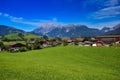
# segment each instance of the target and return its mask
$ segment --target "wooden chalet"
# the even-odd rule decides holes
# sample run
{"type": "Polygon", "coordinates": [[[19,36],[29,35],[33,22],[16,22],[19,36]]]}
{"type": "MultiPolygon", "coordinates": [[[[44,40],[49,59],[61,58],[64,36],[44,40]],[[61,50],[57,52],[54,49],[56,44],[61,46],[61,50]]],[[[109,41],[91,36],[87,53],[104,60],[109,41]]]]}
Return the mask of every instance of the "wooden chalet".
{"type": "Polygon", "coordinates": [[[21,43],[13,43],[15,44],[11,44],[8,46],[13,47],[23,47],[27,46],[21,43]]]}
{"type": "Polygon", "coordinates": [[[85,40],[85,38],[78,38],[74,39],[80,42],[86,41],[85,40]]]}
{"type": "Polygon", "coordinates": [[[103,36],[99,36],[97,37],[98,41],[102,41],[107,43],[111,42],[115,42],[120,41],[120,35],[107,35],[103,36]]]}

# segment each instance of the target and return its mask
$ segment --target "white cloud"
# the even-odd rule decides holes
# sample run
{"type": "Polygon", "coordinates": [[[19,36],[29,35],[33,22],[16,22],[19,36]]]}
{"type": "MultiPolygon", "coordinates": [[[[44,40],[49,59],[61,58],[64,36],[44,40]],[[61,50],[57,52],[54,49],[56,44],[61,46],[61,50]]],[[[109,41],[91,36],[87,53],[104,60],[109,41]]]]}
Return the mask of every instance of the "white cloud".
{"type": "Polygon", "coordinates": [[[104,27],[107,27],[111,28],[115,26],[120,23],[120,20],[118,20],[116,21],[105,22],[99,23],[91,23],[85,22],[87,23],[81,23],[83,24],[88,26],[88,27],[101,29],[104,27]]]}
{"type": "Polygon", "coordinates": [[[33,21],[35,20],[29,20],[21,18],[16,18],[18,19],[13,19],[15,20],[11,19],[13,20],[11,21],[19,23],[26,24],[39,27],[40,26],[46,24],[60,24],[58,23],[56,18],[54,18],[50,20],[40,20],[42,19],[37,20],[33,21]]]}
{"type": "Polygon", "coordinates": [[[114,6],[116,7],[111,7],[105,8],[93,13],[94,14],[90,15],[90,18],[99,19],[111,18],[115,17],[120,16],[120,6],[114,6]]]}
{"type": "MultiPolygon", "coordinates": [[[[19,23],[23,24],[30,25],[37,27],[39,27],[46,24],[47,25],[51,25],[56,26],[61,25],[59,26],[63,25],[67,25],[65,23],[57,22],[57,18],[53,18],[50,20],[45,20],[37,19],[29,20],[22,17],[18,17],[12,16],[6,13],[1,13],[0,11],[0,16],[2,16],[9,19],[11,22],[19,23]]],[[[91,15],[92,18],[99,19],[108,18],[113,17],[117,17],[115,16],[120,14],[120,6],[116,6],[118,7],[113,7],[105,8],[96,12],[91,15]]],[[[119,22],[120,24],[120,20],[118,21],[105,22],[99,23],[94,23],[94,24],[89,22],[88,24],[88,22],[80,23],[69,23],[72,24],[78,24],[87,25],[88,27],[95,28],[99,28],[100,29],[104,27],[112,27],[118,24],[119,22]]]]}
{"type": "Polygon", "coordinates": [[[10,17],[10,15],[6,13],[3,15],[6,17],[10,17]]]}
{"type": "Polygon", "coordinates": [[[17,23],[25,24],[35,26],[39,26],[43,24],[50,23],[58,23],[57,20],[57,18],[53,18],[50,20],[45,20],[37,19],[29,20],[22,17],[18,17],[12,16],[6,13],[1,13],[0,11],[0,15],[4,17],[9,19],[11,21],[17,23]]]}
{"type": "Polygon", "coordinates": [[[101,29],[101,28],[106,27],[110,27],[111,28],[115,26],[120,23],[120,20],[117,21],[105,22],[97,24],[97,27],[101,29]]]}
{"type": "Polygon", "coordinates": [[[57,22],[57,18],[53,18],[52,20],[56,22],[57,22]]]}
{"type": "Polygon", "coordinates": [[[108,0],[104,2],[104,5],[107,6],[112,6],[110,7],[115,6],[119,4],[119,0],[108,0]]]}
{"type": "Polygon", "coordinates": [[[6,17],[7,18],[11,20],[11,21],[18,20],[22,20],[24,18],[20,17],[15,17],[10,15],[6,13],[1,13],[0,11],[0,16],[6,17]]]}
{"type": "Polygon", "coordinates": [[[81,4],[83,7],[84,8],[88,8],[89,6],[93,6],[93,5],[97,8],[99,9],[105,7],[112,7],[119,6],[120,4],[120,0],[83,0],[83,3],[81,4]]]}
{"type": "Polygon", "coordinates": [[[0,13],[0,17],[2,15],[1,11],[0,13]]]}

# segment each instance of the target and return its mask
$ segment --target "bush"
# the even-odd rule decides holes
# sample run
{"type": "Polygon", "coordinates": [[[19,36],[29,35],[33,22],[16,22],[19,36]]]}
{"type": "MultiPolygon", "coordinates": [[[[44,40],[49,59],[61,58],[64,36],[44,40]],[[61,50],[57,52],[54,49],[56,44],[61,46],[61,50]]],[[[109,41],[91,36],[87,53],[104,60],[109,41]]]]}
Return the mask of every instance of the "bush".
{"type": "Polygon", "coordinates": [[[113,47],[120,47],[120,44],[114,44],[113,47]]]}
{"type": "Polygon", "coordinates": [[[74,43],[74,45],[78,45],[79,41],[76,40],[74,43]]]}
{"type": "Polygon", "coordinates": [[[63,41],[63,46],[67,46],[68,44],[66,40],[63,41]]]}
{"type": "Polygon", "coordinates": [[[28,50],[24,47],[22,47],[19,49],[20,52],[24,52],[28,50]]]}

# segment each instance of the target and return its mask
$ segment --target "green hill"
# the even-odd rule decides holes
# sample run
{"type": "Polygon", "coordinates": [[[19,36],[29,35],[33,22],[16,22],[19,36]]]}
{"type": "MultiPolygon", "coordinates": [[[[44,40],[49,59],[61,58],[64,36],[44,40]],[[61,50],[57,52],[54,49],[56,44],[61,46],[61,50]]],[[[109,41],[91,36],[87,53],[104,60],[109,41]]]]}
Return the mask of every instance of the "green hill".
{"type": "Polygon", "coordinates": [[[1,35],[0,38],[2,37],[1,35]]]}
{"type": "Polygon", "coordinates": [[[40,38],[42,37],[37,35],[31,34],[27,34],[29,33],[24,34],[14,33],[16,34],[11,34],[5,35],[5,37],[4,38],[11,41],[16,41],[28,39],[35,38],[40,38]]]}
{"type": "Polygon", "coordinates": [[[8,34],[17,33],[25,33],[25,31],[18,29],[15,28],[15,27],[3,25],[0,25],[0,36],[4,36],[8,34]]]}
{"type": "Polygon", "coordinates": [[[34,34],[24,34],[24,38],[27,39],[36,38],[40,38],[42,37],[34,34]]]}
{"type": "Polygon", "coordinates": [[[114,47],[85,47],[71,46],[68,46],[64,47],[59,47],[49,48],[40,50],[36,50],[20,53],[12,54],[5,52],[1,53],[0,56],[0,80],[120,80],[120,48],[114,47]]]}

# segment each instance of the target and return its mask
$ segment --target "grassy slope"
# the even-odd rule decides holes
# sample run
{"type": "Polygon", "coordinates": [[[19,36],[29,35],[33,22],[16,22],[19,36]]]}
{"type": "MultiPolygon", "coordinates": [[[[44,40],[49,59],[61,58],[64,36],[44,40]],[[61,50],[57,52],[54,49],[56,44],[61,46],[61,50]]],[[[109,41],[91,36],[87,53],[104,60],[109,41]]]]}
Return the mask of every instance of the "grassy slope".
{"type": "Polygon", "coordinates": [[[26,39],[35,38],[40,38],[42,37],[34,34],[24,34],[24,38],[26,39]]]}
{"type": "MultiPolygon", "coordinates": [[[[23,40],[18,36],[17,32],[16,34],[9,34],[5,36],[7,39],[12,40],[16,39],[23,40]]],[[[40,38],[42,37],[37,35],[31,34],[24,34],[24,39],[39,38],[40,38]]],[[[26,42],[24,41],[17,41],[19,40],[16,41],[4,42],[5,46],[6,45],[13,43],[17,43],[15,42],[26,44],[26,42]]]]}
{"type": "Polygon", "coordinates": [[[17,39],[22,39],[17,35],[19,34],[9,34],[5,36],[6,38],[10,40],[17,39]]]}
{"type": "MultiPolygon", "coordinates": [[[[13,34],[9,34],[5,36],[7,38],[11,40],[14,39],[21,39],[18,35],[17,33],[13,34]]],[[[31,34],[24,34],[24,38],[26,39],[35,38],[40,38],[42,37],[37,35],[31,34]]]]}
{"type": "Polygon", "coordinates": [[[105,48],[99,47],[82,47],[74,46],[70,46],[68,47],[60,47],[50,48],[39,50],[30,51],[23,53],[15,53],[17,54],[11,53],[12,54],[8,53],[0,54],[0,80],[120,80],[120,48],[111,48],[103,47],[105,48]]]}

